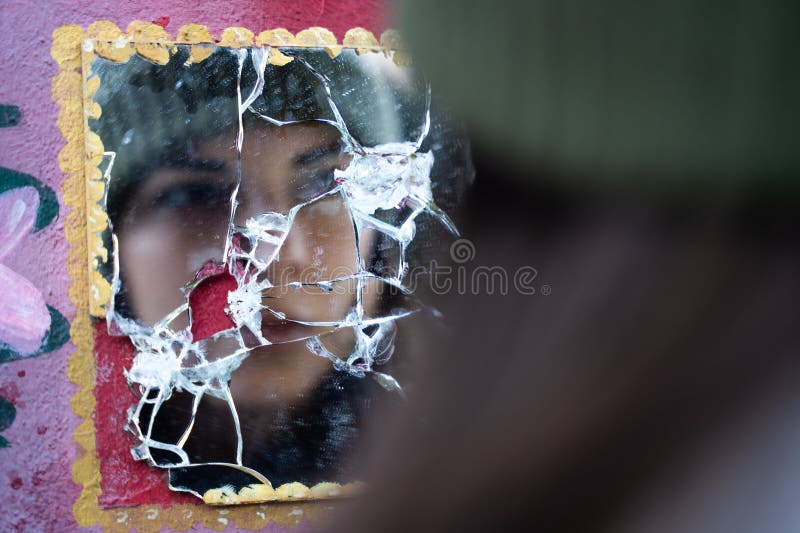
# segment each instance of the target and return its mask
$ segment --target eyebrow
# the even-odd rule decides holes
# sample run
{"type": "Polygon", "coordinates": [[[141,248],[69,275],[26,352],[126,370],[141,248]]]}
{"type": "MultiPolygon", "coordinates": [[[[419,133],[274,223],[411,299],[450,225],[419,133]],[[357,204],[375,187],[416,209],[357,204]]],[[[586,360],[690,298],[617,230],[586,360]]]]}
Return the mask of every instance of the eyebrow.
{"type": "Polygon", "coordinates": [[[203,158],[196,158],[185,154],[177,158],[171,158],[167,161],[165,167],[192,170],[217,171],[224,171],[227,165],[226,165],[225,161],[215,159],[203,158]]]}
{"type": "Polygon", "coordinates": [[[308,165],[308,164],[313,163],[330,155],[341,151],[342,145],[340,141],[337,141],[329,145],[314,148],[298,155],[293,160],[293,165],[298,166],[308,165]]]}

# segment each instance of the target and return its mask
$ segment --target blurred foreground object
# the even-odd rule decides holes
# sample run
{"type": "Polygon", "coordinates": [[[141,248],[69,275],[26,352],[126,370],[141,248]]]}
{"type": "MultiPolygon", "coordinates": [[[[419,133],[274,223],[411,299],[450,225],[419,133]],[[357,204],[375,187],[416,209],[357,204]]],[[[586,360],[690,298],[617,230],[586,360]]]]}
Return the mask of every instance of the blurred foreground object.
{"type": "Polygon", "coordinates": [[[545,0],[490,3],[473,0],[409,1],[404,2],[404,30],[416,58],[437,88],[450,96],[452,106],[472,125],[478,141],[498,150],[575,174],[620,178],[650,176],[671,179],[693,176],[703,179],[780,178],[800,170],[797,125],[800,114],[800,70],[796,56],[800,46],[800,4],[787,0],[744,0],[736,2],[685,0],[642,2],[615,0],[607,2],[545,0]]]}
{"type": "Polygon", "coordinates": [[[476,251],[466,269],[491,268],[510,276],[524,267],[536,267],[536,294],[490,290],[445,294],[439,303],[449,329],[431,337],[420,358],[426,379],[397,420],[378,436],[368,467],[374,488],[333,526],[338,532],[517,531],[645,533],[792,533],[800,531],[800,431],[800,364],[800,246],[800,160],[794,131],[798,113],[798,7],[788,2],[625,2],[428,3],[407,1],[405,30],[418,62],[468,123],[475,145],[476,186],[458,224],[476,251]]]}

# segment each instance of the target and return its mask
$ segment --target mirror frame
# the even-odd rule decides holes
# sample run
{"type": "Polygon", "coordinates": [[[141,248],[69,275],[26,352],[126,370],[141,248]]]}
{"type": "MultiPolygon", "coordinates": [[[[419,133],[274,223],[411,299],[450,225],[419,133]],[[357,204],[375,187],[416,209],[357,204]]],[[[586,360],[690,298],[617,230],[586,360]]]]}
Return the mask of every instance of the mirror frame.
{"type": "MultiPolygon", "coordinates": [[[[63,201],[70,209],[64,225],[69,246],[67,267],[71,280],[68,296],[77,310],[71,326],[71,336],[76,348],[69,360],[68,377],[78,388],[71,400],[72,411],[82,420],[73,435],[82,451],[73,464],[73,480],[82,487],[73,509],[74,517],[83,528],[98,524],[105,530],[160,531],[165,525],[175,530],[184,530],[196,525],[223,530],[232,519],[238,528],[259,529],[272,522],[293,528],[304,519],[320,523],[332,508],[331,501],[312,501],[328,498],[330,486],[323,492],[294,483],[278,486],[269,500],[238,497],[200,503],[155,503],[129,507],[106,508],[100,506],[101,480],[100,460],[96,446],[97,422],[95,335],[92,319],[104,319],[112,294],[110,285],[97,269],[107,255],[101,236],[109,221],[100,202],[104,199],[106,184],[100,168],[104,148],[99,137],[88,128],[88,119],[100,117],[101,109],[92,97],[99,86],[99,79],[91,76],[91,65],[96,56],[123,63],[136,54],[156,63],[166,64],[177,45],[204,45],[192,49],[193,59],[200,61],[210,54],[208,44],[230,48],[270,46],[269,62],[279,66],[290,60],[280,52],[281,48],[323,48],[334,58],[343,49],[353,49],[359,54],[372,52],[390,54],[397,65],[408,65],[410,59],[396,30],[386,30],[378,39],[368,30],[357,28],[348,29],[340,44],[332,32],[322,27],[312,27],[293,34],[282,28],[263,31],[257,35],[245,28],[227,27],[216,40],[205,26],[193,24],[182,25],[174,39],[162,27],[152,23],[133,21],[124,33],[111,21],[96,21],[85,29],[71,24],[54,29],[51,55],[58,65],[58,71],[52,81],[51,95],[60,108],[56,123],[67,143],[59,152],[58,163],[65,177],[62,187],[63,201]],[[276,502],[296,502],[293,506],[275,505],[276,502]],[[254,505],[225,506],[240,503],[259,503],[254,505]]],[[[360,488],[360,483],[340,485],[338,497],[346,496],[360,488]]],[[[177,501],[186,501],[176,492],[170,491],[177,501]]]]}

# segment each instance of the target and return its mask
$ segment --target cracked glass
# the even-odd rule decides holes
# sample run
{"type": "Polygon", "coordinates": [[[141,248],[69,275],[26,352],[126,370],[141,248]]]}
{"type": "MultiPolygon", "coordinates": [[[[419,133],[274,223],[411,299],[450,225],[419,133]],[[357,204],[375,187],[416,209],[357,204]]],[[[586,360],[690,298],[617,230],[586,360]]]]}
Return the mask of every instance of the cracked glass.
{"type": "Polygon", "coordinates": [[[157,65],[136,54],[124,63],[95,58],[88,81],[100,79],[94,98],[103,115],[88,122],[105,147],[101,166],[109,228],[102,236],[109,259],[97,268],[113,288],[106,316],[109,334],[129,337],[136,353],[125,375],[134,395],[125,429],[133,435],[132,456],[167,471],[170,488],[195,494],[209,503],[325,498],[349,494],[358,488],[358,456],[365,425],[383,405],[403,402],[406,394],[398,362],[413,355],[394,351],[405,321],[415,316],[434,321],[436,312],[423,302],[426,263],[446,251],[458,232],[450,216],[471,177],[468,143],[438,105],[427,83],[408,66],[396,65],[389,51],[361,53],[347,48],[336,54],[313,48],[230,48],[197,45],[173,47],[168,64],[157,65]]]}

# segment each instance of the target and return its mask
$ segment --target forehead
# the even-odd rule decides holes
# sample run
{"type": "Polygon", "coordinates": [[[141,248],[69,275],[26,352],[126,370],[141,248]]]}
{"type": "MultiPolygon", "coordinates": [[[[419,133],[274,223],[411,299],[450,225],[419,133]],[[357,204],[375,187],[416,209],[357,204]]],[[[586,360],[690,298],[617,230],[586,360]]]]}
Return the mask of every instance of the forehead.
{"type": "MultiPolygon", "coordinates": [[[[304,163],[306,159],[296,157],[308,151],[315,151],[322,147],[336,147],[342,145],[342,134],[333,126],[323,122],[309,121],[281,126],[257,122],[247,125],[243,131],[242,156],[244,165],[252,157],[269,157],[271,161],[289,160],[304,163]]],[[[236,139],[237,135],[237,128],[229,128],[228,130],[192,140],[181,147],[184,158],[197,157],[229,161],[237,159],[236,139]]]]}

